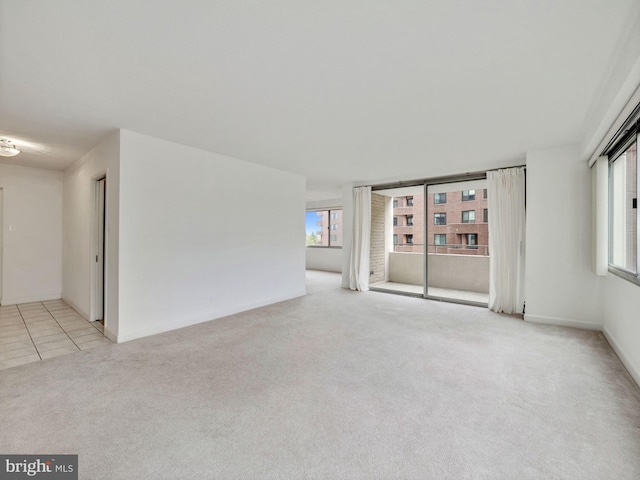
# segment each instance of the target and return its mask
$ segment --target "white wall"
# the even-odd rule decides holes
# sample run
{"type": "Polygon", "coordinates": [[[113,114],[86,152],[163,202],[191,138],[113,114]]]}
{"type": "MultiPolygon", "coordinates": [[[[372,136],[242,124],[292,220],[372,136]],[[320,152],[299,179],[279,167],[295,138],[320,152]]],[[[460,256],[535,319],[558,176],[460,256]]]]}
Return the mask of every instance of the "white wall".
{"type": "Polygon", "coordinates": [[[305,251],[306,259],[306,268],[312,270],[317,270],[340,273],[342,272],[342,248],[333,248],[307,247],[305,251]]]}
{"type": "Polygon", "coordinates": [[[119,326],[118,341],[124,341],[205,321],[305,294],[305,251],[304,240],[305,182],[304,177],[131,132],[122,129],[120,157],[119,326]]]}
{"type": "Polygon", "coordinates": [[[94,266],[94,252],[93,239],[95,181],[102,176],[107,175],[106,216],[106,235],[107,251],[105,256],[106,264],[105,332],[114,339],[118,330],[117,312],[118,226],[118,167],[120,148],[119,132],[117,130],[65,171],[64,178],[63,244],[62,249],[63,266],[62,273],[63,298],[87,319],[94,319],[91,309],[92,301],[92,270],[94,266]]]}
{"type": "Polygon", "coordinates": [[[604,280],[604,332],[609,342],[636,381],[640,386],[640,287],[610,273],[604,280]]]}
{"type": "Polygon", "coordinates": [[[61,290],[62,194],[62,172],[0,164],[0,186],[3,190],[2,243],[3,241],[2,283],[1,304],[12,304],[61,298],[61,290]]]}
{"type": "MultiPolygon", "coordinates": [[[[342,273],[342,248],[305,248],[305,254],[306,260],[305,264],[307,269],[333,272],[342,273]]],[[[311,201],[306,203],[306,208],[310,210],[319,209],[341,209],[342,199],[337,199],[333,200],[311,201]]]]}
{"type": "Polygon", "coordinates": [[[585,162],[579,160],[579,149],[576,145],[527,152],[527,199],[526,270],[525,289],[526,307],[525,320],[537,322],[597,329],[602,327],[602,310],[601,279],[591,272],[591,174],[585,162]]]}

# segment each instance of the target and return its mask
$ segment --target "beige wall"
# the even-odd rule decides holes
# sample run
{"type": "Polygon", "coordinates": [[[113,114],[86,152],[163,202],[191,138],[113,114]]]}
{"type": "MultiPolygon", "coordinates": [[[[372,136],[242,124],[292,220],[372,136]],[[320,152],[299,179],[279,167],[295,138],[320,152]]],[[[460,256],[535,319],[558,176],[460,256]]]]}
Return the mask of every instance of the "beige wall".
{"type": "MultiPolygon", "coordinates": [[[[429,254],[429,286],[441,288],[447,288],[488,293],[489,285],[489,257],[472,255],[439,255],[429,254]]],[[[424,281],[423,266],[424,254],[418,253],[398,253],[390,252],[389,257],[389,281],[394,282],[418,285],[422,285],[424,281]]]]}
{"type": "Polygon", "coordinates": [[[371,198],[371,229],[370,252],[370,269],[373,273],[370,278],[370,284],[385,281],[385,197],[378,194],[372,193],[371,198]]]}

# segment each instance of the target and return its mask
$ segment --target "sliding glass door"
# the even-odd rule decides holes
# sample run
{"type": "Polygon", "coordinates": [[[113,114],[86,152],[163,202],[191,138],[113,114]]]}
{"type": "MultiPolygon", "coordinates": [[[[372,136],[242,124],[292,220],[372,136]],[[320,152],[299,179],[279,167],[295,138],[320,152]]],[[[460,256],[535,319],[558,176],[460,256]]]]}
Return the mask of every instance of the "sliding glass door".
{"type": "Polygon", "coordinates": [[[385,188],[374,188],[372,193],[371,262],[370,289],[442,300],[484,305],[488,304],[489,274],[487,185],[485,176],[477,176],[475,180],[422,182],[416,185],[385,188]]]}
{"type": "Polygon", "coordinates": [[[462,302],[487,304],[489,288],[489,250],[487,186],[486,179],[427,185],[426,220],[425,224],[427,244],[426,267],[428,280],[425,290],[425,296],[430,298],[451,299],[462,302]]]}

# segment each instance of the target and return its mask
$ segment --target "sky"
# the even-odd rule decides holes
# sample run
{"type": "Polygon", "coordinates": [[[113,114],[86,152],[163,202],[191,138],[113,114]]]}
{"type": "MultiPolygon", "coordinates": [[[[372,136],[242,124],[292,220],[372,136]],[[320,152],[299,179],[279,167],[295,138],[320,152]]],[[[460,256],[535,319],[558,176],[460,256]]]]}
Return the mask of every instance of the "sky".
{"type": "Polygon", "coordinates": [[[318,220],[319,216],[314,212],[306,212],[306,225],[305,232],[306,230],[306,235],[310,235],[310,234],[318,231],[318,227],[316,224],[318,220]]]}

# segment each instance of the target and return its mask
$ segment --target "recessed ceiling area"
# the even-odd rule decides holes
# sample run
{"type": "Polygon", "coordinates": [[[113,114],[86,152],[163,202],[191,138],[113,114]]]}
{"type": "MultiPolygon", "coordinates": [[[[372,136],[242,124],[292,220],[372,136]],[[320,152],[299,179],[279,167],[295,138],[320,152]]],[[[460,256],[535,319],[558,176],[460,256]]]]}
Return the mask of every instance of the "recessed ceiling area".
{"type": "Polygon", "coordinates": [[[113,130],[122,128],[307,176],[308,200],[339,197],[344,182],[434,177],[523,163],[526,150],[580,142],[591,110],[609,76],[619,45],[627,39],[640,5],[636,0],[495,1],[431,0],[346,2],[334,0],[318,2],[211,0],[187,2],[69,0],[62,2],[3,0],[0,7],[0,136],[13,139],[22,153],[1,162],[61,170],[73,163],[113,130]]]}

